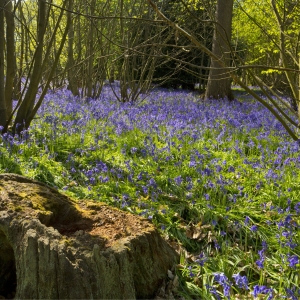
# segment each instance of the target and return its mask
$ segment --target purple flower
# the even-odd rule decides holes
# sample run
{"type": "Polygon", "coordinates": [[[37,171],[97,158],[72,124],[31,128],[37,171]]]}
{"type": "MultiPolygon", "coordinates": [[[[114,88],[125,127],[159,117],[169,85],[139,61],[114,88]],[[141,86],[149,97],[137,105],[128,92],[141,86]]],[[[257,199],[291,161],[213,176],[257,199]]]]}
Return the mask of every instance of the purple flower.
{"type": "Polygon", "coordinates": [[[201,254],[200,252],[199,259],[198,259],[194,262],[197,262],[200,266],[204,266],[205,263],[208,259],[203,252],[201,254]]]}
{"type": "Polygon", "coordinates": [[[174,180],[177,185],[181,185],[182,181],[183,181],[181,175],[179,175],[179,176],[174,178],[174,180]]]}
{"type": "Polygon", "coordinates": [[[157,186],[156,182],[154,178],[151,178],[148,183],[148,186],[152,186],[154,188],[158,187],[157,186]]]}
{"type": "Polygon", "coordinates": [[[212,220],[212,222],[211,222],[213,226],[216,226],[217,225],[217,221],[216,220],[212,220]]]}
{"type": "Polygon", "coordinates": [[[148,187],[146,186],[142,186],[142,189],[144,194],[148,194],[148,187]]]}
{"type": "Polygon", "coordinates": [[[192,271],[192,266],[190,266],[188,267],[189,273],[190,278],[191,277],[194,277],[195,275],[192,271]]]}
{"type": "Polygon", "coordinates": [[[232,278],[233,277],[235,281],[235,283],[239,288],[243,288],[243,289],[247,290],[249,289],[248,284],[248,280],[246,276],[242,276],[239,274],[233,274],[232,278]]]}
{"type": "Polygon", "coordinates": [[[260,257],[260,259],[256,261],[256,265],[261,269],[263,269],[264,265],[265,257],[265,252],[267,249],[267,244],[264,240],[262,243],[262,249],[258,251],[258,253],[260,257]]]}
{"type": "Polygon", "coordinates": [[[135,154],[136,153],[138,149],[136,147],[132,147],[130,151],[132,153],[130,154],[135,154]]]}
{"type": "Polygon", "coordinates": [[[204,194],[205,199],[208,200],[210,199],[210,195],[208,194],[204,194]]]}
{"type": "Polygon", "coordinates": [[[189,164],[189,167],[196,167],[197,165],[196,161],[192,160],[191,160],[189,164]]]}
{"type": "Polygon", "coordinates": [[[292,255],[290,256],[289,256],[287,260],[288,260],[289,264],[290,267],[295,268],[298,263],[299,265],[299,257],[296,255],[292,255]]]}
{"type": "MultiPolygon", "coordinates": [[[[286,288],[286,290],[285,288],[287,296],[292,300],[297,300],[299,299],[297,295],[295,294],[296,292],[296,288],[294,287],[290,289],[286,288]]],[[[300,297],[300,289],[298,289],[298,294],[300,297]]]]}
{"type": "Polygon", "coordinates": [[[250,221],[250,220],[249,216],[246,216],[244,222],[245,225],[248,225],[250,221]]]}
{"type": "Polygon", "coordinates": [[[211,286],[207,284],[205,285],[207,289],[211,294],[215,296],[217,300],[221,300],[221,299],[215,287],[211,286]]]}
{"type": "Polygon", "coordinates": [[[254,225],[250,227],[250,229],[252,232],[256,232],[258,230],[258,226],[256,225],[254,225]]]}
{"type": "Polygon", "coordinates": [[[264,267],[264,260],[266,259],[262,258],[261,259],[256,261],[256,265],[257,265],[259,269],[263,269],[264,267]]]}
{"type": "Polygon", "coordinates": [[[230,290],[232,283],[228,280],[227,276],[224,275],[224,273],[214,273],[214,280],[218,282],[219,284],[223,286],[223,290],[224,296],[230,299],[230,290]]]}
{"type": "Polygon", "coordinates": [[[216,250],[220,250],[221,248],[221,247],[215,239],[214,242],[214,246],[216,250]]]}
{"type": "Polygon", "coordinates": [[[235,170],[236,169],[232,166],[229,166],[228,171],[229,172],[234,172],[235,170]]]}
{"type": "Polygon", "coordinates": [[[269,294],[269,296],[267,300],[269,300],[273,299],[273,290],[272,288],[268,288],[265,286],[256,285],[255,284],[254,289],[252,293],[255,298],[260,294],[269,294]]]}

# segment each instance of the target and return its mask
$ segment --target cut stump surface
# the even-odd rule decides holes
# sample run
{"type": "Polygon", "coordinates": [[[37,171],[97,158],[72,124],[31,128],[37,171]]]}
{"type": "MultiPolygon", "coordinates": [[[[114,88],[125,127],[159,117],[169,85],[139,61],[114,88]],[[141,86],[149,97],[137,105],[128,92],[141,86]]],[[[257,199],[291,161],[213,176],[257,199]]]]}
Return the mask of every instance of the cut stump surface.
{"type": "Polygon", "coordinates": [[[108,206],[102,203],[89,201],[75,201],[42,183],[14,174],[0,174],[0,298],[33,299],[139,299],[152,298],[166,277],[168,271],[178,260],[178,255],[160,235],[151,223],[145,219],[108,206]]]}

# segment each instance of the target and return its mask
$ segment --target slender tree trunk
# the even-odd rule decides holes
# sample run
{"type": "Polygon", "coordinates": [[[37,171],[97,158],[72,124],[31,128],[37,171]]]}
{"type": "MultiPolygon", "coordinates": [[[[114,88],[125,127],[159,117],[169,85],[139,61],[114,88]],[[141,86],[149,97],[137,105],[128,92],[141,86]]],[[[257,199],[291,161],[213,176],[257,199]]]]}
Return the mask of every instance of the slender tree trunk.
{"type": "Polygon", "coordinates": [[[21,98],[22,90],[22,82],[23,70],[25,54],[25,41],[27,33],[25,29],[24,23],[23,20],[24,20],[23,11],[22,5],[18,4],[18,16],[21,21],[23,24],[20,24],[20,37],[19,54],[18,58],[19,62],[18,67],[16,63],[15,71],[16,69],[14,88],[14,98],[19,100],[21,98]]]}
{"type": "Polygon", "coordinates": [[[35,53],[34,64],[32,73],[30,77],[30,81],[28,89],[24,98],[18,110],[15,121],[14,126],[14,131],[17,129],[18,132],[22,130],[23,126],[28,129],[29,124],[27,118],[30,112],[30,109],[34,103],[35,99],[42,73],[43,52],[44,44],[44,39],[46,27],[48,23],[46,1],[44,0],[40,0],[38,6],[38,29],[37,47],[35,53]]]}
{"type": "Polygon", "coordinates": [[[218,0],[217,3],[216,18],[216,22],[214,30],[212,49],[213,54],[221,60],[221,62],[212,58],[211,61],[211,68],[208,81],[205,97],[207,99],[211,98],[216,99],[233,99],[231,88],[231,78],[229,72],[224,67],[230,67],[231,55],[230,43],[231,39],[231,28],[233,8],[233,0],[218,0]]]}
{"type": "Polygon", "coordinates": [[[7,119],[9,118],[12,112],[13,89],[15,74],[15,68],[16,64],[15,59],[15,50],[14,31],[15,33],[14,17],[12,1],[6,0],[5,8],[6,30],[6,55],[7,63],[6,70],[5,91],[6,109],[7,119]]]}
{"type": "MultiPolygon", "coordinates": [[[[86,96],[88,97],[92,97],[93,95],[93,81],[94,61],[94,27],[93,20],[90,21],[90,22],[88,34],[87,45],[87,58],[88,58],[86,83],[87,87],[87,92],[86,96]]],[[[90,12],[88,12],[92,15],[94,15],[96,2],[94,1],[96,0],[92,0],[91,4],[90,5],[90,12]]]]}
{"type": "MultiPolygon", "coordinates": [[[[68,86],[70,90],[74,96],[79,96],[79,93],[74,72],[74,64],[75,66],[74,59],[74,53],[73,49],[74,43],[74,28],[73,24],[72,15],[69,11],[67,16],[70,26],[68,34],[68,55],[67,70],[68,82],[68,86]]],[[[70,0],[69,5],[69,10],[72,11],[73,9],[73,0],[70,0]]]]}
{"type": "Polygon", "coordinates": [[[5,41],[4,26],[4,8],[5,2],[4,0],[0,0],[0,126],[5,126],[6,124],[7,113],[6,112],[5,89],[4,64],[4,45],[5,41]]]}

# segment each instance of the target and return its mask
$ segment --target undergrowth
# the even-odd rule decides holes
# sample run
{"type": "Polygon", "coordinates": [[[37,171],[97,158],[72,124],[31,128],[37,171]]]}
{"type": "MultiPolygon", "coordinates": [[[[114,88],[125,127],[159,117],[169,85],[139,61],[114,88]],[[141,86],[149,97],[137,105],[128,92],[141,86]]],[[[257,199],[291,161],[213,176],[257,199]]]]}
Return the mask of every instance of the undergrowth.
{"type": "Polygon", "coordinates": [[[84,101],[72,96],[65,90],[49,93],[30,129],[24,130],[20,136],[0,135],[0,172],[14,172],[47,183],[72,197],[100,201],[152,220],[160,232],[181,254],[181,260],[176,269],[180,284],[175,297],[189,299],[249,299],[256,296],[262,299],[298,299],[300,295],[299,265],[300,163],[300,146],[289,139],[282,127],[264,107],[252,101],[239,99],[231,102],[214,100],[205,102],[199,100],[196,95],[182,91],[155,90],[145,101],[138,105],[117,103],[107,88],[97,100],[84,101]]]}

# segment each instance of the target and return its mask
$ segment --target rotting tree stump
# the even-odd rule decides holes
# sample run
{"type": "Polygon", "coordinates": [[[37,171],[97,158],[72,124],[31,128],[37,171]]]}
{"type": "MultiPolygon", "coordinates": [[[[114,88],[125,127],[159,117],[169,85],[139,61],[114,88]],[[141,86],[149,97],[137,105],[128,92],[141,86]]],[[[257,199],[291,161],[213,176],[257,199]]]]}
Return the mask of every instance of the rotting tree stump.
{"type": "Polygon", "coordinates": [[[4,298],[29,299],[132,299],[152,298],[166,277],[168,271],[178,260],[178,255],[159,234],[152,224],[145,219],[108,206],[102,203],[89,201],[75,201],[42,183],[14,174],[0,174],[0,295],[4,298]]]}

